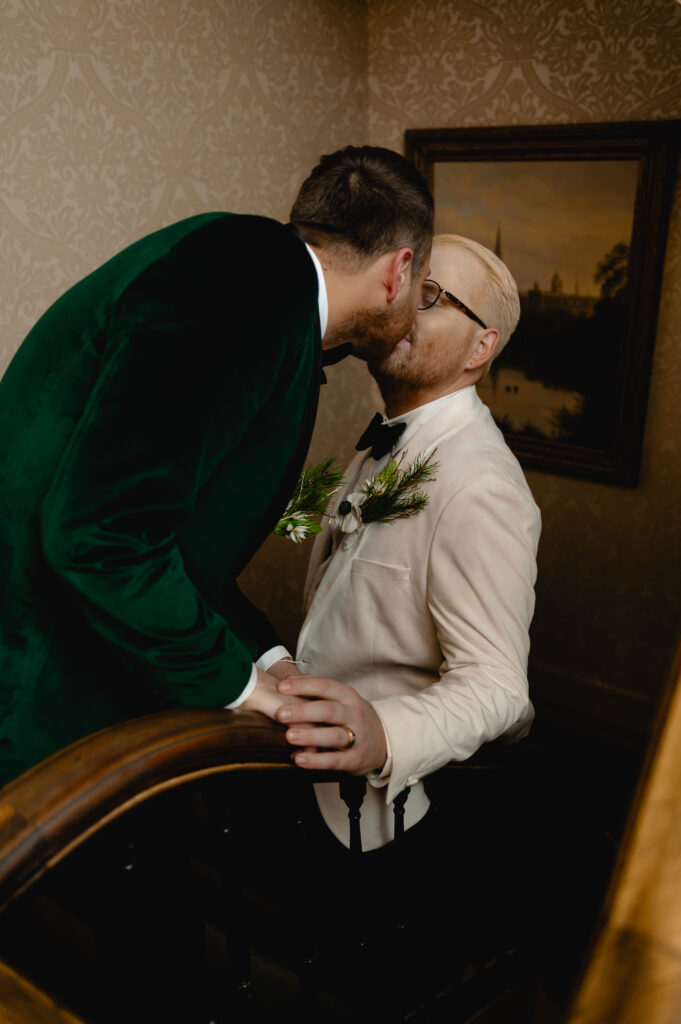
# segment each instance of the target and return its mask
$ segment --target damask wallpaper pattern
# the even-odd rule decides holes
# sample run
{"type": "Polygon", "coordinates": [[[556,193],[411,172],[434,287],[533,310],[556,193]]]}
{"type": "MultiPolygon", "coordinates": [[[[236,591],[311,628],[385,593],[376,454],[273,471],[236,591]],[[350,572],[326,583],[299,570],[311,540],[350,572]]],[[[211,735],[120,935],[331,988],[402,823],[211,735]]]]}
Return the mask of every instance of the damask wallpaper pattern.
{"type": "Polygon", "coordinates": [[[681,44],[681,10],[674,0],[451,0],[369,0],[370,94],[370,128],[373,141],[394,146],[402,143],[404,128],[413,127],[604,121],[670,118],[681,102],[679,67],[681,44]]]}
{"type": "Polygon", "coordinates": [[[94,0],[1,0],[0,7],[0,315],[2,322],[1,371],[32,322],[64,288],[134,239],[182,217],[216,207],[285,218],[298,185],[322,152],[367,135],[365,8],[335,0],[94,0]]]}
{"type": "MultiPolygon", "coordinates": [[[[681,118],[681,5],[669,0],[369,0],[369,113],[371,142],[400,148],[407,128],[681,118]]],[[[662,688],[673,651],[681,636],[681,354],[676,334],[681,317],[681,185],[677,187],[670,226],[639,487],[630,491],[533,472],[527,476],[544,518],[532,655],[534,687],[577,710],[594,711],[636,729],[643,727],[662,688]]]]}
{"type": "MultiPolygon", "coordinates": [[[[296,189],[323,152],[368,140],[366,4],[341,0],[0,0],[0,375],[28,329],[53,300],[71,284],[132,241],[182,217],[212,209],[254,212],[286,220],[296,189]]],[[[244,587],[289,637],[296,637],[307,551],[274,537],[244,574],[244,587]]],[[[314,444],[319,457],[329,451],[349,454],[337,438],[353,436],[354,424],[369,418],[374,406],[359,364],[333,366],[321,400],[314,444]]],[[[262,266],[253,268],[253,295],[243,297],[256,305],[276,267],[268,266],[264,252],[262,266]]]]}
{"type": "MultiPolygon", "coordinates": [[[[349,142],[372,142],[402,150],[405,128],[666,118],[681,116],[681,6],[673,0],[0,0],[0,373],[32,323],[62,290],[129,242],[180,217],[218,207],[285,218],[297,186],[320,155],[349,142]]],[[[677,191],[668,248],[640,486],[633,492],[533,473],[529,480],[543,512],[544,525],[533,648],[533,673],[540,684],[577,709],[603,696],[603,713],[633,724],[659,692],[681,620],[677,581],[681,567],[681,356],[674,331],[681,318],[681,193],[677,191]]],[[[350,360],[331,369],[322,400],[311,458],[334,452],[345,459],[378,400],[361,364],[350,360]]],[[[306,551],[272,537],[243,577],[244,586],[290,640],[295,636],[306,551]]],[[[254,278],[254,297],[272,271],[264,262],[254,278]]]]}

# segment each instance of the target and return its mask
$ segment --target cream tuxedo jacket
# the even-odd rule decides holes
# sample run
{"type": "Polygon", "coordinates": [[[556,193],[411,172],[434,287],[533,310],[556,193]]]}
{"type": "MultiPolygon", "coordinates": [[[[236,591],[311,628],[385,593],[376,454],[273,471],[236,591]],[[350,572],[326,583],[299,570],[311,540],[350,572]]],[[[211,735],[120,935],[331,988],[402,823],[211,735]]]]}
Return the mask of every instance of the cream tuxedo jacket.
{"type": "MultiPolygon", "coordinates": [[[[450,395],[403,445],[405,464],[419,454],[436,450],[437,478],[425,485],[430,502],[422,513],[390,524],[367,524],[355,535],[341,536],[331,558],[332,528],[327,524],[313,546],[306,587],[306,615],[296,652],[304,672],[348,682],[373,704],[383,723],[391,755],[389,776],[371,781],[362,810],[363,850],[388,843],[393,835],[392,799],[406,787],[412,787],[406,806],[405,826],[409,827],[425,813],[429,804],[419,780],[449,762],[466,760],[484,743],[498,737],[519,738],[527,732],[533,716],[527,684],[528,631],[533,612],[540,515],[518,463],[473,386],[450,395]]],[[[315,786],[322,815],[338,839],[349,845],[349,822],[335,783],[315,786]]],[[[347,469],[348,490],[357,489],[382,463],[361,452],[347,469]]]]}

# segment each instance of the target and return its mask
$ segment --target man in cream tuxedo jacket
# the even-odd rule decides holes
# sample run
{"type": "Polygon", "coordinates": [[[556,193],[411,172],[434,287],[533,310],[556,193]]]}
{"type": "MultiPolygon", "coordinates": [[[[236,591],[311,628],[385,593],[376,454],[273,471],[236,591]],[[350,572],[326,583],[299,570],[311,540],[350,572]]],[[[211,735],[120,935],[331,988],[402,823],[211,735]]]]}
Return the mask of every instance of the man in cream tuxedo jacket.
{"type": "MultiPolygon", "coordinates": [[[[513,739],[526,735],[533,716],[526,675],[541,518],[519,465],[474,388],[514,329],[520,312],[517,288],[505,265],[486,248],[459,236],[435,236],[430,273],[411,334],[383,361],[368,364],[385,400],[387,420],[363,437],[371,445],[351,462],[337,505],[354,493],[392,457],[406,465],[418,455],[436,454],[436,479],[424,484],[430,501],[422,513],[387,524],[371,523],[347,534],[342,530],[353,518],[336,516],[315,540],[306,585],[307,615],[299,638],[297,660],[306,677],[291,676],[279,683],[280,692],[315,699],[278,710],[290,743],[303,749],[293,756],[298,766],[366,775],[370,783],[361,810],[362,849],[371,850],[392,840],[394,827],[391,801],[406,788],[405,827],[415,824],[429,809],[422,779],[448,762],[468,759],[482,744],[502,736],[513,739]]],[[[335,782],[314,786],[325,822],[340,841],[349,846],[348,812],[335,782]]]]}

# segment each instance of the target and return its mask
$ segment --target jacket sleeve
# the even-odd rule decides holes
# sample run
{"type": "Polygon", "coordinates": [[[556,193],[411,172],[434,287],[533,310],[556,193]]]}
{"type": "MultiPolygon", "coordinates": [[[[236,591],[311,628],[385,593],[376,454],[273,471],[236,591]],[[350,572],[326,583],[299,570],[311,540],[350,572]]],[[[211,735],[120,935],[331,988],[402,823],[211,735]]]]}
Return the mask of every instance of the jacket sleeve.
{"type": "Polygon", "coordinates": [[[453,496],[443,510],[434,533],[428,558],[428,609],[434,623],[443,658],[439,679],[417,694],[382,698],[372,702],[384,725],[392,754],[392,765],[385,798],[390,802],[402,789],[449,762],[467,760],[482,744],[505,734],[510,737],[524,735],[533,717],[526,674],[529,648],[529,628],[534,608],[534,588],[540,520],[537,505],[510,480],[501,477],[484,476],[468,483],[453,496]]]}
{"type": "Polygon", "coordinates": [[[130,669],[143,677],[166,703],[188,706],[222,706],[239,696],[249,679],[258,645],[244,627],[243,597],[233,615],[228,604],[218,612],[196,588],[186,570],[177,540],[177,530],[194,509],[198,490],[215,468],[236,448],[256,409],[265,402],[277,376],[258,373],[257,358],[239,366],[239,386],[234,382],[234,352],[226,333],[240,334],[235,320],[228,327],[216,316],[213,295],[191,294],[164,303],[149,297],[173,292],[172,284],[122,303],[108,326],[105,351],[94,387],[41,508],[44,557],[66,586],[92,628],[111,645],[130,669]]]}

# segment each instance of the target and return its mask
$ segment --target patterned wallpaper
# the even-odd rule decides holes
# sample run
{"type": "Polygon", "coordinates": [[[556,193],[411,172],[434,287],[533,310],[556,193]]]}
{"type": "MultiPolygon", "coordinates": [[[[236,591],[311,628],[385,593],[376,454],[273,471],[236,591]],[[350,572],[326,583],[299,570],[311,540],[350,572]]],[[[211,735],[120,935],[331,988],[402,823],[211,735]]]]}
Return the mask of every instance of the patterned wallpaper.
{"type": "MultiPolygon", "coordinates": [[[[1,0],[0,22],[0,373],[35,319],[65,288],[117,250],[146,233],[191,213],[220,208],[285,217],[299,182],[321,154],[350,142],[373,142],[402,150],[404,129],[414,127],[668,118],[681,116],[681,5],[671,0],[223,0],[1,0]]],[[[576,706],[604,694],[606,714],[634,717],[659,690],[681,620],[677,582],[681,568],[681,355],[672,333],[681,316],[681,195],[677,194],[668,249],[640,487],[631,492],[534,473],[529,477],[545,521],[534,637],[535,675],[576,706]]],[[[333,452],[346,459],[378,400],[361,364],[348,360],[328,372],[311,457],[333,452]]],[[[290,640],[295,635],[306,551],[279,538],[270,539],[244,575],[244,586],[290,640]]]]}
{"type": "MultiPolygon", "coordinates": [[[[0,0],[0,374],[34,321],[63,290],[128,243],[182,217],[212,209],[254,212],[285,219],[300,182],[322,154],[346,144],[367,142],[367,52],[366,3],[341,0],[0,0]]],[[[296,635],[307,552],[275,537],[251,564],[244,578],[245,588],[290,638],[296,635]]],[[[322,396],[314,444],[320,457],[328,451],[349,454],[336,438],[353,435],[354,423],[368,418],[374,407],[361,365],[340,364],[329,372],[330,383],[322,396]]]]}
{"type": "MultiPolygon", "coordinates": [[[[681,118],[681,5],[671,0],[369,0],[369,112],[371,141],[396,148],[402,146],[406,128],[681,118]]],[[[578,709],[591,709],[632,726],[646,719],[648,701],[660,693],[681,628],[681,353],[676,336],[681,315],[681,187],[677,187],[668,244],[645,437],[641,483],[632,491],[533,472],[527,476],[542,512],[544,521],[532,656],[536,686],[578,709]]]]}
{"type": "Polygon", "coordinates": [[[365,37],[366,14],[362,5],[348,5],[339,0],[4,0],[0,6],[0,206],[1,370],[33,321],[63,289],[133,239],[190,214],[219,207],[285,218],[298,185],[322,152],[366,135],[366,47],[357,43],[365,37]]]}

